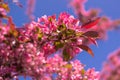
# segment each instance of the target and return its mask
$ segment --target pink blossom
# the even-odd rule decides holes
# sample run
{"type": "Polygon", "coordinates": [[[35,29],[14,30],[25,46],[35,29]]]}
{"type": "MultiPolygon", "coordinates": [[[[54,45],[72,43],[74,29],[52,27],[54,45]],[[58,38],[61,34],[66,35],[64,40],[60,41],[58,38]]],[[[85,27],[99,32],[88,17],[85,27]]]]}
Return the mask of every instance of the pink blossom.
{"type": "MultiPolygon", "coordinates": [[[[20,28],[16,28],[15,24],[13,23],[12,18],[8,16],[7,18],[8,24],[7,22],[4,26],[2,20],[0,23],[0,79],[7,80],[15,79],[18,80],[18,76],[30,77],[34,80],[53,80],[51,79],[60,80],[76,80],[85,79],[85,77],[89,78],[90,79],[95,79],[97,80],[99,75],[96,71],[92,69],[86,70],[85,71],[84,66],[80,61],[76,60],[69,60],[71,59],[79,53],[82,52],[83,47],[82,49],[79,45],[83,45],[83,40],[81,40],[85,37],[81,36],[87,31],[84,31],[81,27],[80,21],[73,16],[65,12],[63,12],[58,16],[57,20],[56,15],[48,16],[43,16],[40,18],[38,18],[38,21],[33,21],[28,24],[26,24],[22,27],[20,28]]],[[[29,0],[28,3],[27,15],[33,20],[33,14],[32,16],[35,0],[29,0]]],[[[0,8],[1,16],[8,15],[6,14],[4,9],[0,8]]],[[[19,4],[17,0],[13,0],[14,3],[19,4]]],[[[0,18],[3,19],[2,17],[0,18]]]]}
{"type": "Polygon", "coordinates": [[[5,9],[0,7],[0,18],[2,16],[6,16],[7,14],[6,10],[5,9]]]}
{"type": "MultiPolygon", "coordinates": [[[[98,16],[100,12],[100,10],[98,9],[93,9],[85,10],[85,6],[84,6],[87,1],[85,0],[72,0],[71,3],[70,3],[73,9],[81,22],[84,24],[88,22],[96,17],[98,17],[98,16]]],[[[104,16],[102,16],[99,22],[99,24],[98,24],[89,30],[94,30],[98,32],[100,36],[99,40],[100,39],[106,39],[107,34],[105,33],[110,30],[115,29],[120,25],[119,21],[120,22],[119,18],[118,20],[112,20],[108,17],[104,16]]]]}
{"type": "Polygon", "coordinates": [[[118,49],[118,50],[110,54],[107,60],[104,64],[100,75],[100,79],[103,80],[113,80],[111,79],[119,80],[120,78],[119,76],[120,74],[119,70],[120,72],[120,49],[118,49]]]}
{"type": "Polygon", "coordinates": [[[27,8],[26,12],[27,14],[31,20],[34,20],[34,16],[33,13],[36,0],[27,0],[27,8]]]}

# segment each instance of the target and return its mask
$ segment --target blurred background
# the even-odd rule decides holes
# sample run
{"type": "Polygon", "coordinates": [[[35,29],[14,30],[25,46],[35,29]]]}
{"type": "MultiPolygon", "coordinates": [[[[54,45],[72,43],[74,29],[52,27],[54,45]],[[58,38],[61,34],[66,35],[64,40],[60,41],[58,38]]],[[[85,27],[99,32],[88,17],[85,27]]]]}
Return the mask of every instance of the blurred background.
{"type": "MultiPolygon", "coordinates": [[[[119,48],[120,48],[120,30],[112,30],[114,31],[110,31],[107,33],[108,35],[107,39],[103,41],[98,41],[98,47],[94,45],[90,45],[95,55],[94,57],[91,57],[88,53],[84,51],[76,56],[76,59],[79,59],[82,63],[86,65],[85,69],[95,67],[96,70],[100,71],[102,68],[103,63],[107,58],[108,55],[115,50],[119,48]]],[[[35,16],[35,20],[37,20],[37,18],[42,16],[45,15],[51,15],[56,14],[57,16],[62,12],[67,12],[76,17],[76,16],[73,10],[69,7],[68,0],[36,0],[36,4],[35,6],[34,13],[33,13],[35,16]]],[[[102,15],[108,16],[111,20],[120,19],[120,4],[120,0],[103,0],[105,1],[97,0],[89,0],[85,5],[85,9],[88,10],[92,8],[97,8],[101,10],[101,12],[99,16],[104,16],[102,15]]],[[[24,0],[19,0],[23,6],[23,8],[18,7],[14,4],[10,3],[10,8],[11,10],[9,14],[10,15],[13,17],[13,20],[17,26],[18,27],[20,27],[24,25],[24,23],[29,22],[29,20],[28,15],[27,17],[25,10],[26,12],[26,1],[24,0]]]]}

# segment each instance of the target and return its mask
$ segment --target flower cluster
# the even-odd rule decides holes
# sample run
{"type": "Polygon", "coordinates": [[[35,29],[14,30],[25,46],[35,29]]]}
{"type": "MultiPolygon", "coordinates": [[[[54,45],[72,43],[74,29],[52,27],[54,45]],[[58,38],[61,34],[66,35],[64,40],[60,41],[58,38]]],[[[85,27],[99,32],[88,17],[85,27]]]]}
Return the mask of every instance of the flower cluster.
{"type": "Polygon", "coordinates": [[[119,80],[120,78],[119,74],[120,76],[120,49],[118,49],[118,50],[110,54],[106,62],[104,63],[103,68],[101,72],[100,77],[101,79],[99,80],[119,80]]]}
{"type": "MultiPolygon", "coordinates": [[[[82,43],[82,39],[85,38],[87,39],[92,38],[96,39],[97,36],[98,38],[98,34],[94,31],[89,31],[82,29],[82,26],[78,23],[80,23],[78,19],[76,19],[72,16],[67,13],[64,12],[59,15],[58,20],[57,20],[55,15],[51,16],[47,16],[45,15],[40,18],[39,17],[37,22],[33,21],[29,24],[25,24],[24,26],[20,28],[16,28],[15,24],[13,23],[12,18],[8,16],[6,19],[7,19],[8,23],[4,24],[1,21],[0,26],[0,78],[4,80],[5,79],[9,80],[10,79],[17,79],[17,77],[21,75],[24,76],[29,76],[33,78],[33,79],[42,80],[52,80],[53,77],[57,80],[64,80],[69,79],[73,80],[82,79],[90,79],[94,80],[99,78],[99,73],[91,69],[85,71],[84,68],[83,64],[82,64],[78,61],[74,61],[66,62],[71,59],[77,54],[83,50],[87,51],[87,52],[93,56],[93,53],[91,49],[87,46],[82,43]],[[54,56],[54,53],[59,54],[54,56]],[[95,33],[95,35],[89,35],[92,34],[95,33]]],[[[87,24],[83,26],[90,26],[87,24]]],[[[98,23],[94,24],[95,25],[98,23]]]]}
{"type": "MultiPolygon", "coordinates": [[[[93,69],[84,70],[84,66],[81,62],[77,61],[79,60],[71,61],[69,63],[65,61],[63,61],[63,58],[57,55],[53,56],[55,57],[50,57],[46,59],[45,58],[42,53],[37,53],[36,55],[34,54],[28,54],[30,55],[25,54],[21,57],[21,61],[19,57],[17,58],[16,59],[16,63],[15,60],[11,61],[6,61],[9,64],[6,63],[6,66],[4,66],[2,65],[0,69],[0,79],[2,80],[6,79],[8,80],[12,78],[13,79],[18,79],[18,76],[29,76],[34,80],[34,79],[37,80],[53,80],[51,79],[60,80],[99,80],[99,72],[98,72],[93,69]],[[10,64],[9,65],[9,68],[7,65],[10,64]],[[10,63],[8,62],[10,62],[12,63],[10,63]],[[20,63],[21,62],[23,63],[20,63]]],[[[16,58],[11,58],[14,59],[15,59],[16,58]]]]}

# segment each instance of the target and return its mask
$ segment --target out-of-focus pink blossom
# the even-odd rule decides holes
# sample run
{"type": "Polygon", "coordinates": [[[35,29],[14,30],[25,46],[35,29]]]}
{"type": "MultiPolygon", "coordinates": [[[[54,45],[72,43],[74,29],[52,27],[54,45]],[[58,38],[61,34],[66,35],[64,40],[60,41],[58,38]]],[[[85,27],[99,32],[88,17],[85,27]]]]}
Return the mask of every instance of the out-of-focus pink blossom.
{"type": "Polygon", "coordinates": [[[33,20],[34,20],[34,16],[33,13],[35,5],[36,0],[27,0],[27,8],[26,12],[30,19],[33,20]]]}
{"type": "Polygon", "coordinates": [[[86,1],[87,3],[87,0],[72,0],[71,3],[71,5],[75,11],[75,12],[77,15],[81,13],[82,15],[87,16],[88,14],[89,13],[85,10],[84,5],[86,1]]]}
{"type": "Polygon", "coordinates": [[[5,9],[0,7],[0,17],[6,16],[7,14],[6,10],[5,9]]]}
{"type": "MultiPolygon", "coordinates": [[[[100,10],[98,9],[93,9],[85,10],[85,3],[88,1],[86,0],[71,0],[71,3],[70,3],[75,12],[78,17],[79,20],[84,24],[99,16],[100,10]]],[[[118,27],[120,24],[120,20],[119,19],[117,20],[112,20],[108,17],[104,16],[101,16],[99,23],[92,28],[90,29],[98,32],[100,36],[99,35],[99,39],[106,39],[107,35],[107,31],[112,30],[118,28],[118,27]]],[[[87,42],[88,41],[84,42],[87,43],[87,42]]]]}
{"type": "Polygon", "coordinates": [[[120,72],[120,49],[118,49],[118,50],[114,52],[109,55],[107,61],[105,62],[104,63],[100,76],[100,80],[119,80],[120,78],[119,76],[120,74],[119,70],[120,72]]]}

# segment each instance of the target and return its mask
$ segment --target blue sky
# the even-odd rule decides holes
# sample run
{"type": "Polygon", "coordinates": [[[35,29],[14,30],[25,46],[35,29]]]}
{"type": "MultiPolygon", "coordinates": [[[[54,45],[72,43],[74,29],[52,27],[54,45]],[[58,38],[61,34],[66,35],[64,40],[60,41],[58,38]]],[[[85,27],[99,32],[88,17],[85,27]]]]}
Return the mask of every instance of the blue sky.
{"type": "MultiPolygon", "coordinates": [[[[95,67],[97,71],[98,70],[101,70],[102,64],[107,58],[108,54],[115,50],[119,48],[120,48],[120,31],[109,31],[108,34],[108,39],[104,41],[98,41],[98,47],[97,47],[93,45],[91,45],[91,49],[92,47],[94,54],[95,52],[95,57],[91,57],[90,55],[85,52],[82,53],[77,56],[76,58],[80,60],[82,63],[86,65],[86,69],[87,68],[95,67]]],[[[58,15],[62,12],[68,11],[67,12],[73,15],[75,15],[72,9],[70,8],[68,8],[67,0],[36,0],[37,4],[36,3],[34,14],[37,17],[35,18],[40,17],[44,15],[51,15],[55,14],[58,15]]],[[[105,1],[97,0],[89,0],[85,5],[86,9],[95,8],[100,8],[102,11],[100,15],[106,15],[110,17],[110,18],[114,20],[115,19],[116,19],[120,18],[120,7],[119,9],[120,5],[120,0],[103,0],[105,1]]],[[[24,23],[29,21],[27,16],[25,14],[25,0],[19,0],[22,2],[23,6],[23,8],[16,7],[14,4],[10,3],[11,11],[9,14],[9,15],[13,16],[13,19],[16,25],[18,26],[22,26],[24,23]]]]}

